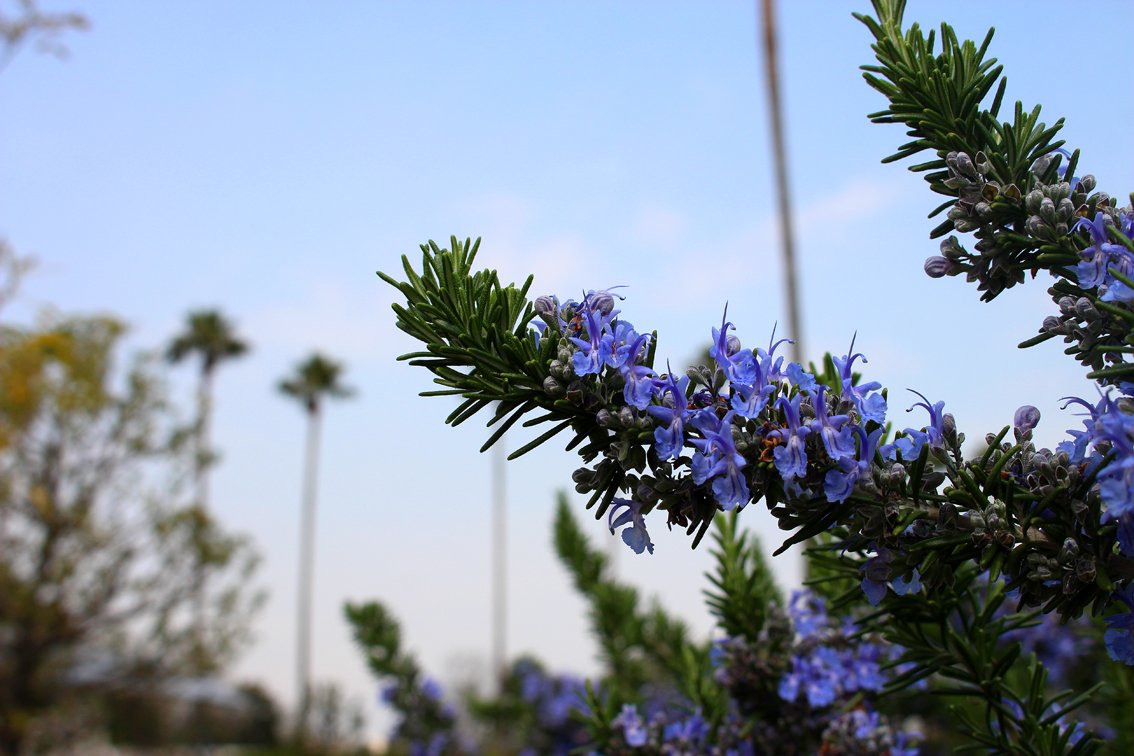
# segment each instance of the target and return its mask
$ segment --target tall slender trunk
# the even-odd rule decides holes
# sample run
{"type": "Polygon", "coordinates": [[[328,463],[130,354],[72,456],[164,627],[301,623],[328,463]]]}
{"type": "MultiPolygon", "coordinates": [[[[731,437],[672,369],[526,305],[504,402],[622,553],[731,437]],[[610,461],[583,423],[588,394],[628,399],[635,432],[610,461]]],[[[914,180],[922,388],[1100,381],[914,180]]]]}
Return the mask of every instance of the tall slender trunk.
{"type": "Polygon", "coordinates": [[[762,31],[768,101],[773,144],[773,156],[785,279],[785,295],[788,307],[788,335],[795,341],[790,347],[789,357],[791,361],[802,362],[805,355],[803,326],[799,307],[794,245],[794,236],[789,179],[780,90],[776,26],[774,0],[762,0],[762,31]]]}
{"type": "MultiPolygon", "coordinates": [[[[762,10],[763,51],[764,55],[769,114],[772,136],[772,147],[784,271],[784,290],[788,313],[788,334],[794,341],[789,346],[788,356],[790,361],[803,363],[806,355],[803,325],[798,293],[793,220],[786,146],[784,132],[784,117],[780,89],[775,0],[761,0],[762,10]]],[[[805,562],[804,573],[809,568],[805,562]]]]}
{"type": "Polygon", "coordinates": [[[507,546],[507,520],[505,464],[507,455],[504,436],[493,446],[492,471],[493,526],[492,548],[493,558],[493,607],[492,668],[495,689],[498,695],[502,693],[506,674],[507,570],[506,550],[507,546]]]}
{"type": "Polygon", "coordinates": [[[195,544],[196,548],[192,592],[192,617],[195,648],[193,662],[197,674],[203,674],[207,665],[205,629],[207,622],[207,591],[206,586],[207,566],[202,549],[206,540],[209,526],[208,473],[210,462],[210,426],[212,403],[213,373],[211,369],[203,369],[198,389],[198,425],[195,439],[194,472],[195,499],[198,510],[196,521],[195,544]]]}
{"type": "Polygon", "coordinates": [[[297,738],[302,739],[306,736],[311,698],[310,675],[311,614],[315,535],[316,487],[318,461],[320,418],[319,407],[309,409],[300,534],[299,572],[297,631],[297,689],[299,704],[296,726],[297,738]]]}
{"type": "Polygon", "coordinates": [[[200,383],[198,389],[198,431],[196,439],[195,470],[195,483],[197,504],[207,513],[209,509],[209,497],[208,470],[210,466],[210,443],[213,379],[213,370],[207,370],[202,372],[200,383]]]}

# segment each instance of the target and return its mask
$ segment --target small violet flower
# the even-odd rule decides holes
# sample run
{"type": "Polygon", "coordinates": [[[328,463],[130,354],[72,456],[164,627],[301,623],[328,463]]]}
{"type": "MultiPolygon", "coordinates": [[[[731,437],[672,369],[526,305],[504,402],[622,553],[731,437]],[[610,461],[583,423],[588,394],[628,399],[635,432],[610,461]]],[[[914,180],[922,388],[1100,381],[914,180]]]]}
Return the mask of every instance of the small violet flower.
{"type": "Polygon", "coordinates": [[[581,376],[600,373],[603,366],[608,360],[612,352],[612,336],[605,332],[607,323],[603,315],[596,310],[590,309],[584,315],[588,340],[572,336],[569,340],[579,348],[572,357],[572,364],[577,375],[581,376]]]}
{"type": "Polygon", "coordinates": [[[756,374],[756,362],[750,349],[740,349],[739,341],[728,337],[728,331],[733,328],[732,322],[726,322],[727,314],[727,305],[726,305],[721,328],[712,328],[713,344],[710,348],[710,355],[717,363],[718,367],[724,371],[730,382],[747,384],[751,384],[756,374]]]}
{"type": "Polygon", "coordinates": [[[853,362],[860,357],[863,363],[867,362],[866,357],[861,353],[854,353],[855,335],[852,339],[848,354],[840,358],[833,357],[833,361],[840,374],[843,400],[851,400],[863,419],[884,424],[887,405],[886,399],[878,392],[881,388],[881,384],[877,382],[871,382],[855,385],[853,381],[853,362]]]}
{"type": "Polygon", "coordinates": [[[649,405],[645,410],[660,423],[654,432],[654,449],[662,460],[678,457],[684,445],[684,424],[689,414],[686,392],[690,380],[686,375],[675,381],[671,368],[669,372],[662,391],[669,393],[673,401],[673,407],[661,405],[649,405]]]}
{"type": "Polygon", "coordinates": [[[830,458],[835,461],[848,457],[853,457],[855,453],[854,443],[850,427],[844,427],[850,416],[842,415],[828,416],[825,395],[826,385],[818,384],[811,401],[815,414],[815,418],[810,425],[812,431],[818,433],[830,458]]]}
{"type": "Polygon", "coordinates": [[[811,432],[810,428],[800,424],[800,403],[802,395],[796,394],[791,400],[781,396],[777,401],[776,405],[784,414],[787,424],[787,428],[778,428],[768,433],[770,437],[778,438],[782,443],[775,447],[773,454],[776,467],[782,477],[788,482],[806,476],[807,457],[804,445],[806,436],[811,432]]]}
{"type": "Polygon", "coordinates": [[[698,451],[693,457],[692,468],[694,482],[699,485],[713,478],[712,488],[714,496],[724,511],[729,511],[748,502],[750,494],[746,479],[741,470],[747,463],[737,451],[732,434],[732,420],[735,413],[731,411],[719,420],[714,411],[708,408],[698,413],[694,420],[694,427],[701,431],[703,438],[689,440],[698,451]]]}
{"type": "Polygon", "coordinates": [[[612,536],[618,527],[629,524],[632,526],[622,531],[622,539],[636,554],[640,554],[647,550],[653,555],[654,545],[650,540],[643,517],[640,511],[642,505],[638,502],[619,498],[615,498],[611,505],[608,523],[612,536]],[[620,509],[624,509],[621,514],[616,515],[620,509]]]}

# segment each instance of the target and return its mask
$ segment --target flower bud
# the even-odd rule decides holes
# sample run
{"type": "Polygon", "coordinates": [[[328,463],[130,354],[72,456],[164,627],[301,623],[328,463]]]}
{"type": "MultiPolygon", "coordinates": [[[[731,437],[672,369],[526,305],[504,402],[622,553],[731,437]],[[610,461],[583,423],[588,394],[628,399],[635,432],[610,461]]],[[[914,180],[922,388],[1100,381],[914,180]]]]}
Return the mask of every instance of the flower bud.
{"type": "Polygon", "coordinates": [[[955,266],[946,258],[942,256],[932,256],[926,259],[924,266],[925,273],[932,278],[940,278],[952,273],[955,266]]]}
{"type": "Polygon", "coordinates": [[[1061,333],[1064,329],[1064,324],[1062,320],[1055,316],[1048,316],[1044,318],[1042,325],[1042,331],[1046,332],[1061,333]]]}
{"type": "Polygon", "coordinates": [[[589,293],[587,300],[591,309],[599,312],[604,315],[608,315],[614,310],[614,297],[608,292],[606,290],[589,293]]]}
{"type": "Polygon", "coordinates": [[[1079,547],[1077,542],[1072,538],[1067,536],[1064,540],[1060,553],[1060,561],[1066,561],[1077,558],[1079,554],[1079,547]]]}
{"type": "Polygon", "coordinates": [[[959,259],[964,254],[964,250],[956,236],[949,236],[938,245],[942,256],[949,260],[954,261],[959,259]]]}
{"type": "Polygon", "coordinates": [[[1014,431],[1017,441],[1030,435],[1031,431],[1036,427],[1040,419],[1040,412],[1036,407],[1029,405],[1024,405],[1017,409],[1014,415],[1013,426],[1014,431]]]}
{"type": "Polygon", "coordinates": [[[658,499],[658,493],[650,486],[644,482],[640,482],[635,490],[635,500],[639,501],[646,505],[653,505],[658,499]]]}
{"type": "Polygon", "coordinates": [[[550,375],[544,378],[544,380],[542,385],[544,392],[553,397],[559,397],[563,395],[565,391],[561,383],[554,377],[550,375]]]}
{"type": "Polygon", "coordinates": [[[1099,313],[1091,299],[1087,297],[1080,297],[1075,304],[1075,312],[1081,319],[1089,321],[1099,319],[1099,313]]]}
{"type": "Polygon", "coordinates": [[[944,413],[942,417],[942,434],[946,442],[950,447],[954,447],[958,446],[960,442],[958,436],[956,422],[954,416],[950,413],[944,413]]]}
{"type": "Polygon", "coordinates": [[[536,298],[533,304],[536,313],[545,317],[552,317],[557,316],[557,301],[554,296],[544,295],[536,298]]]}
{"type": "Polygon", "coordinates": [[[1032,165],[1031,172],[1033,173],[1038,177],[1042,177],[1049,169],[1054,161],[1057,153],[1049,153],[1038,158],[1032,165]]]}

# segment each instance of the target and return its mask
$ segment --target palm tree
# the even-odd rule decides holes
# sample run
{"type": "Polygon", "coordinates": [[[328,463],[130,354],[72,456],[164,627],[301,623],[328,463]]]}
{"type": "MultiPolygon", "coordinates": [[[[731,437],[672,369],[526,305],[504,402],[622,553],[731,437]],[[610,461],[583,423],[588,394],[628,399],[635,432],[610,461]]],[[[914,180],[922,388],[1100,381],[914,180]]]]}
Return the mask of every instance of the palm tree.
{"type": "Polygon", "coordinates": [[[194,355],[199,355],[201,369],[198,390],[198,414],[197,418],[195,483],[197,504],[204,510],[208,510],[208,490],[207,471],[210,459],[209,443],[213,382],[216,368],[222,361],[241,356],[248,351],[248,345],[234,334],[233,326],[217,310],[200,310],[189,313],[186,329],[172,341],[167,349],[166,356],[171,363],[178,363],[194,355]]]}
{"type": "MultiPolygon", "coordinates": [[[[217,366],[223,361],[241,356],[248,351],[248,344],[236,336],[233,327],[223,315],[215,310],[197,310],[189,313],[185,330],[173,339],[166,351],[167,361],[176,364],[195,355],[201,359],[197,399],[197,415],[194,434],[195,452],[194,482],[196,505],[196,520],[200,525],[202,542],[204,529],[209,527],[208,486],[208,470],[212,461],[209,433],[211,420],[213,383],[217,366]]],[[[199,556],[193,589],[194,621],[197,636],[198,672],[204,671],[207,661],[204,656],[205,589],[205,560],[203,554],[199,556]]]]}
{"type": "Polygon", "coordinates": [[[296,731],[301,739],[306,732],[311,697],[310,680],[311,601],[312,595],[316,491],[320,414],[323,397],[346,398],[353,394],[352,390],[340,384],[339,379],[344,366],[339,363],[317,353],[298,365],[293,376],[280,382],[277,387],[283,394],[300,402],[307,413],[308,421],[300,537],[300,556],[297,635],[297,688],[299,696],[299,708],[296,731]]]}

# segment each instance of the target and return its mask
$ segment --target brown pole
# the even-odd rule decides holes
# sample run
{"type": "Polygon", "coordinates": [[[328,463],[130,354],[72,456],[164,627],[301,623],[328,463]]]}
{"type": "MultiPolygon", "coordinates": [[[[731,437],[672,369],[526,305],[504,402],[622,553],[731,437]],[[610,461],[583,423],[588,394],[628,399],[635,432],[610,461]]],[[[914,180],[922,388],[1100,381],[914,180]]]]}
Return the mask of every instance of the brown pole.
{"type": "Polygon", "coordinates": [[[798,287],[795,260],[793,226],[782,108],[780,92],[774,0],[761,0],[763,21],[762,32],[767,91],[773,144],[773,158],[785,277],[785,293],[788,309],[788,334],[795,342],[789,353],[790,360],[802,362],[805,353],[803,327],[798,299],[798,287]]]}

